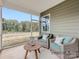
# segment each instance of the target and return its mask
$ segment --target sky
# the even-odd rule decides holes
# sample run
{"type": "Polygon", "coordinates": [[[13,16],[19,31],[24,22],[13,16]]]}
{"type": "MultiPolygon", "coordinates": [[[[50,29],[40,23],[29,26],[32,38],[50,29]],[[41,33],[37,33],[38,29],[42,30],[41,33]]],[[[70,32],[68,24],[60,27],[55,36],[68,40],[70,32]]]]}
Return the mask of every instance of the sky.
{"type": "MultiPolygon", "coordinates": [[[[14,19],[20,21],[18,22],[23,21],[31,21],[31,14],[21,12],[14,10],[6,8],[2,8],[2,17],[8,19],[14,19]]],[[[33,14],[32,19],[34,19],[38,20],[39,18],[40,17],[34,15],[33,14]]]]}

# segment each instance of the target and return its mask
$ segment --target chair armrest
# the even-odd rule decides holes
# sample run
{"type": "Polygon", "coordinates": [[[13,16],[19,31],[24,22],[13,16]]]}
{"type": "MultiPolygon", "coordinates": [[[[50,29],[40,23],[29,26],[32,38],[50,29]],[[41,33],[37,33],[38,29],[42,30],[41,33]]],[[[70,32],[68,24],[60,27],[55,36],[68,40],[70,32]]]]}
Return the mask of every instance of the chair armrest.
{"type": "Polygon", "coordinates": [[[38,40],[42,39],[42,36],[40,36],[39,35],[38,40]]]}
{"type": "Polygon", "coordinates": [[[63,44],[65,45],[68,46],[66,45],[71,45],[75,43],[76,41],[76,39],[73,39],[72,41],[67,44],[63,44]]]}
{"type": "Polygon", "coordinates": [[[55,39],[50,39],[50,42],[53,43],[54,43],[55,39]]]}

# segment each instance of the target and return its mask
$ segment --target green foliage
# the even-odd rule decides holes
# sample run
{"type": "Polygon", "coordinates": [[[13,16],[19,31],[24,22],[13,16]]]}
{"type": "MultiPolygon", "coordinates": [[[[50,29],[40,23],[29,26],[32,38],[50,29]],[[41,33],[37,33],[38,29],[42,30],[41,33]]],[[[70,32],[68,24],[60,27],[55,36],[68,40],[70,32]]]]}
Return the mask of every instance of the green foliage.
{"type": "MultiPolygon", "coordinates": [[[[14,20],[10,19],[4,19],[3,17],[3,25],[2,23],[3,28],[3,32],[6,32],[4,33],[9,32],[30,32],[31,28],[31,22],[27,21],[22,22],[24,21],[18,22],[19,21],[12,19],[14,20]]],[[[34,22],[32,22],[32,30],[36,32],[37,30],[38,32],[38,23],[34,22]]]]}

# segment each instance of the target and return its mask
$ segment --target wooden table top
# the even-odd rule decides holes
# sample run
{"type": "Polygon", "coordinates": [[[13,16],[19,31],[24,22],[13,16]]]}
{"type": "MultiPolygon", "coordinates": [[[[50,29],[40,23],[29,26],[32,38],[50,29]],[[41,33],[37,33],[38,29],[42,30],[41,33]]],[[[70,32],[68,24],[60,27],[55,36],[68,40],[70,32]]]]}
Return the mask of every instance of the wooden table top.
{"type": "Polygon", "coordinates": [[[30,50],[31,51],[36,50],[42,47],[41,46],[39,43],[40,42],[35,42],[34,44],[30,43],[26,43],[24,46],[25,51],[26,50],[30,50]]]}

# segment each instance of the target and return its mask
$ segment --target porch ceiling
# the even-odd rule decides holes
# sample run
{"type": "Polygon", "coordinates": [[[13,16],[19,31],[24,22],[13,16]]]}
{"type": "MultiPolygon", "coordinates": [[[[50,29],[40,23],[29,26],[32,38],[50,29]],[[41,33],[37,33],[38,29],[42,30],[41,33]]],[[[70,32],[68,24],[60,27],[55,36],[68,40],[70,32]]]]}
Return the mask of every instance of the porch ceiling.
{"type": "Polygon", "coordinates": [[[40,13],[56,5],[64,1],[65,0],[4,0],[4,6],[7,7],[15,9],[18,9],[25,12],[30,12],[30,13],[39,15],[40,13]]]}

